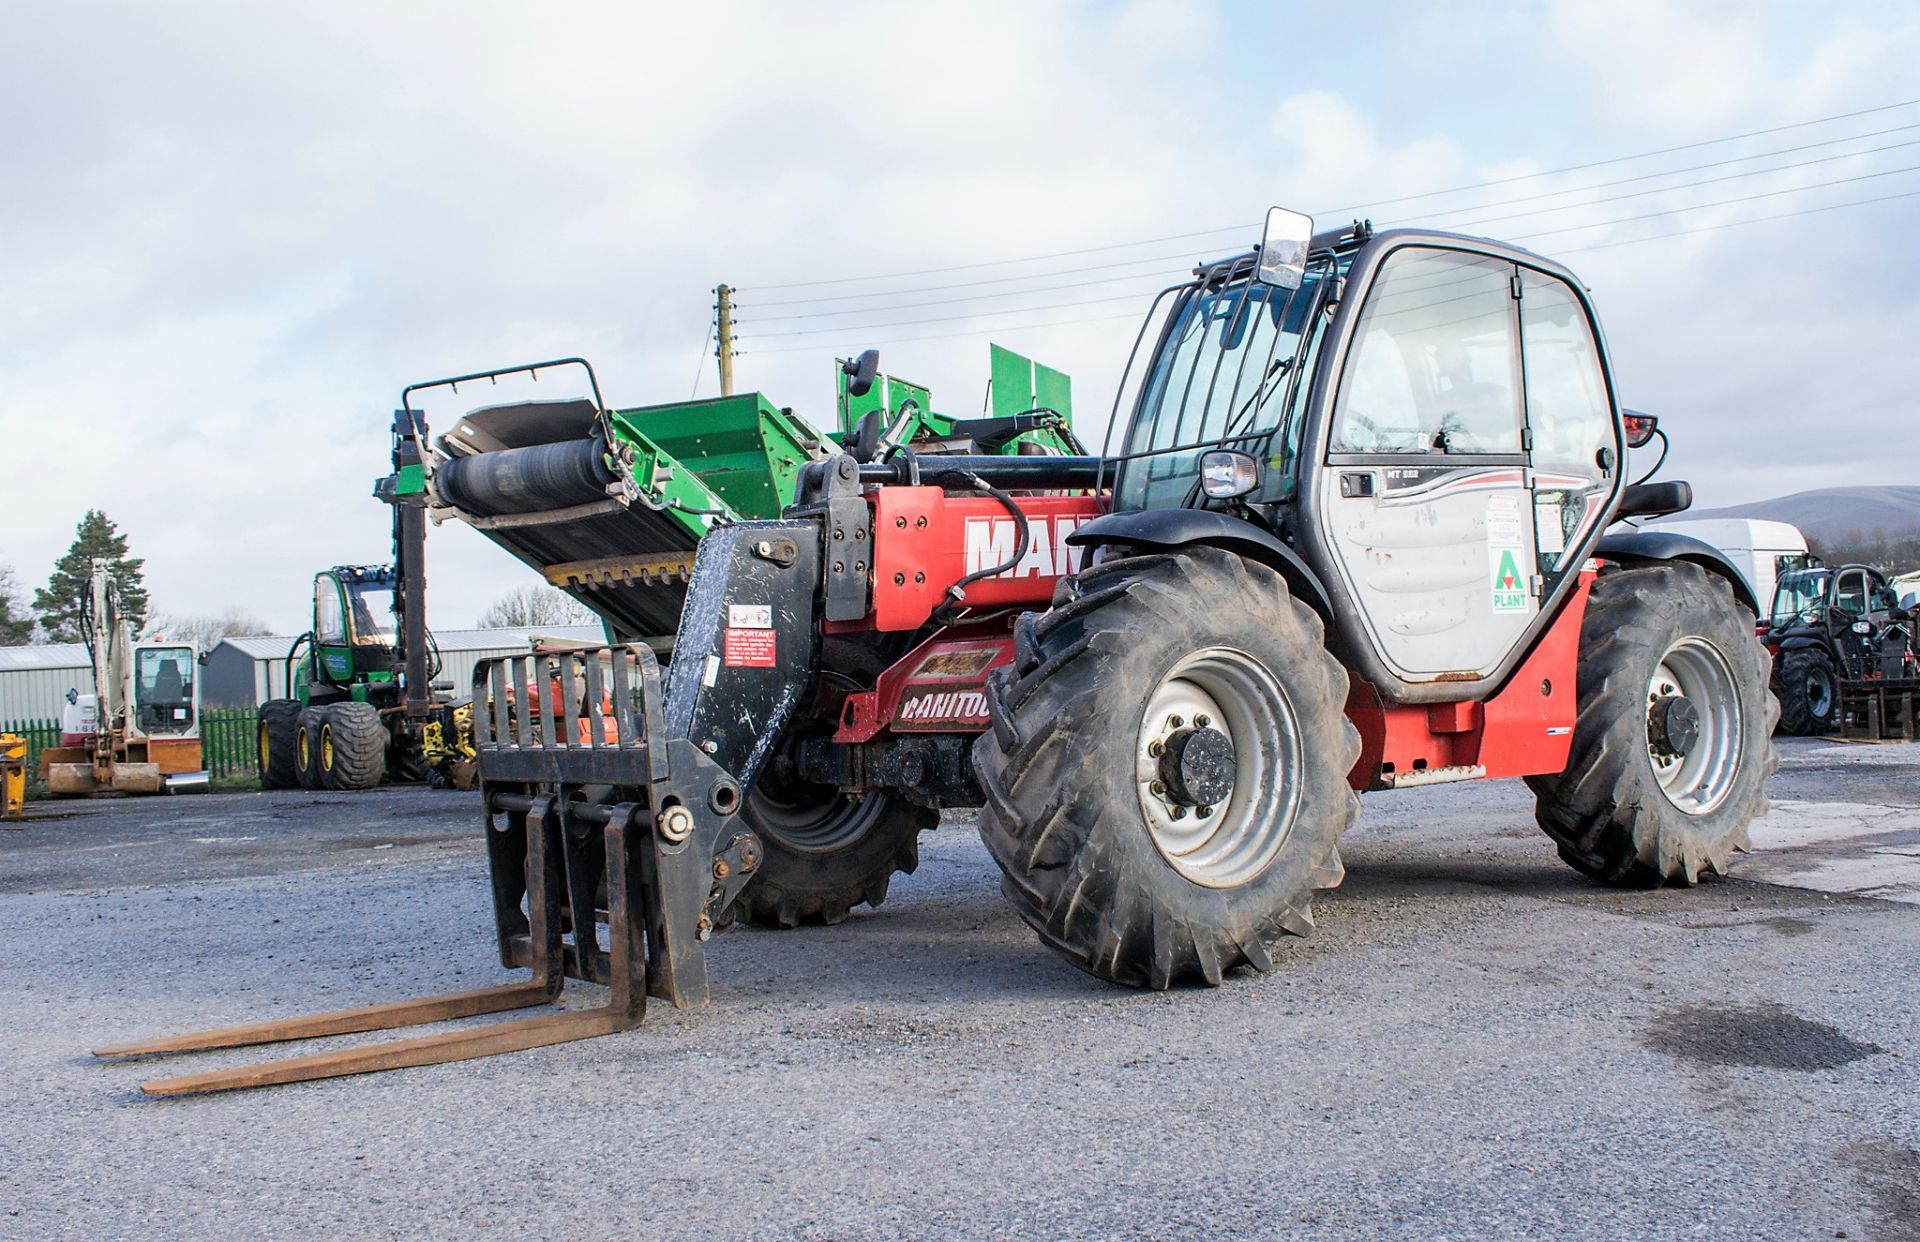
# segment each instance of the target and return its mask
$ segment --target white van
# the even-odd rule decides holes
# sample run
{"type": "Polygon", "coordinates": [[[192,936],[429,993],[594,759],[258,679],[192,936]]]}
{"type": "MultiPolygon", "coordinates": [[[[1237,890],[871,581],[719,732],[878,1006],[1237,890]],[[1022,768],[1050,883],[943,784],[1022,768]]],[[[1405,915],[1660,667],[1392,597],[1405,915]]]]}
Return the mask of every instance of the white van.
{"type": "Polygon", "coordinates": [[[1770,606],[1778,575],[1814,563],[1802,533],[1790,523],[1753,519],[1713,518],[1681,519],[1658,522],[1654,529],[1687,535],[1707,543],[1722,551],[1747,579],[1763,611],[1770,606]]]}

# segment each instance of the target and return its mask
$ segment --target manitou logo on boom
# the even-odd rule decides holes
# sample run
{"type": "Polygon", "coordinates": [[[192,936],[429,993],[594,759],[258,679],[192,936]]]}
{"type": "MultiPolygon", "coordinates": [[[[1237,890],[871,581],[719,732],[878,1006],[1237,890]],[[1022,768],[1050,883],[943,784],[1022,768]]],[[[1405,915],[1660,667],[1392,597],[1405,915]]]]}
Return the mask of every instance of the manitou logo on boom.
{"type": "MultiPolygon", "coordinates": [[[[1005,579],[1040,577],[1062,577],[1078,572],[1084,549],[1067,545],[1066,539],[1078,526],[1091,518],[1073,515],[1052,517],[1036,516],[1029,518],[1029,546],[1018,563],[994,576],[1005,579]]],[[[1012,561],[1017,545],[1017,526],[1010,517],[972,517],[965,520],[965,561],[967,574],[978,573],[1012,561]]]]}

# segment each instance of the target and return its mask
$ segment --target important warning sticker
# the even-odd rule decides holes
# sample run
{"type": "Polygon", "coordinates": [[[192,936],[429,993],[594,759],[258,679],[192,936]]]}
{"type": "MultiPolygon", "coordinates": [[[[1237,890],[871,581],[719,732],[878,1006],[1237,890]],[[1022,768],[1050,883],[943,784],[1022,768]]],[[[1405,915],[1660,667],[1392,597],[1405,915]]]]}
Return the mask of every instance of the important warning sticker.
{"type": "Polygon", "coordinates": [[[770,628],[754,628],[739,627],[726,629],[724,633],[724,664],[728,667],[774,667],[776,663],[776,646],[775,631],[770,628]]]}

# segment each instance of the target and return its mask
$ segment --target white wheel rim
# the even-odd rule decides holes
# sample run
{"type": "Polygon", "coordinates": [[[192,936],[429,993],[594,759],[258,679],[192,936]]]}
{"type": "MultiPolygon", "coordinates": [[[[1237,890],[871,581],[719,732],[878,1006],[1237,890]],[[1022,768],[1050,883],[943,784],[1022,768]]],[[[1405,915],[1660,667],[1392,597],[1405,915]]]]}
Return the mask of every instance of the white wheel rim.
{"type": "Polygon", "coordinates": [[[1252,881],[1270,865],[1286,842],[1299,809],[1304,755],[1298,718],[1279,681],[1251,655],[1233,648],[1215,647],[1194,652],[1169,671],[1149,699],[1137,734],[1135,779],[1140,805],[1151,839],[1167,863],[1189,881],[1209,888],[1233,888],[1252,881]],[[1180,730],[1203,726],[1225,733],[1234,750],[1234,769],[1230,791],[1216,806],[1192,807],[1180,804],[1160,783],[1160,756],[1169,738],[1180,730]]]}
{"type": "Polygon", "coordinates": [[[1672,645],[1662,657],[1648,683],[1646,709],[1650,716],[1660,699],[1680,694],[1692,704],[1698,716],[1699,733],[1685,755],[1667,755],[1654,742],[1649,721],[1648,757],[1663,794],[1685,814],[1703,816],[1718,808],[1731,793],[1738,765],[1743,719],[1736,681],[1728,661],[1717,648],[1699,637],[1686,637],[1672,645]]]}

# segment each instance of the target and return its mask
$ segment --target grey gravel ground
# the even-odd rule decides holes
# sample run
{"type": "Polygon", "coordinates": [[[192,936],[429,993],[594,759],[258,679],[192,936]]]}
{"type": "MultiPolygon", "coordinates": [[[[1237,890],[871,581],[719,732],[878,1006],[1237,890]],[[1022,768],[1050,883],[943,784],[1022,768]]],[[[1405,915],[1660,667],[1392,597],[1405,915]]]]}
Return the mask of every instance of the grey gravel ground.
{"type": "MultiPolygon", "coordinates": [[[[885,907],[835,928],[729,932],[712,943],[715,1005],[691,1016],[659,1007],[638,1032],[490,1060],[206,1099],[146,1100],[134,1088],[153,1068],[93,1063],[83,1050],[109,1040],[499,981],[470,796],[401,789],[363,795],[280,794],[66,804],[0,836],[0,1101],[0,1235],[7,1238],[296,1237],[1319,1237],[1920,1238],[1919,890],[1902,869],[1920,857],[1920,749],[1791,742],[1749,878],[1659,894],[1600,891],[1557,862],[1517,781],[1374,796],[1346,844],[1347,884],[1318,903],[1319,930],[1275,974],[1158,995],[1121,992],[1082,975],[1043,950],[997,895],[997,876],[965,819],[950,819],[885,907]]],[[[241,1062],[227,1053],[178,1060],[165,1073],[241,1062]]]]}

